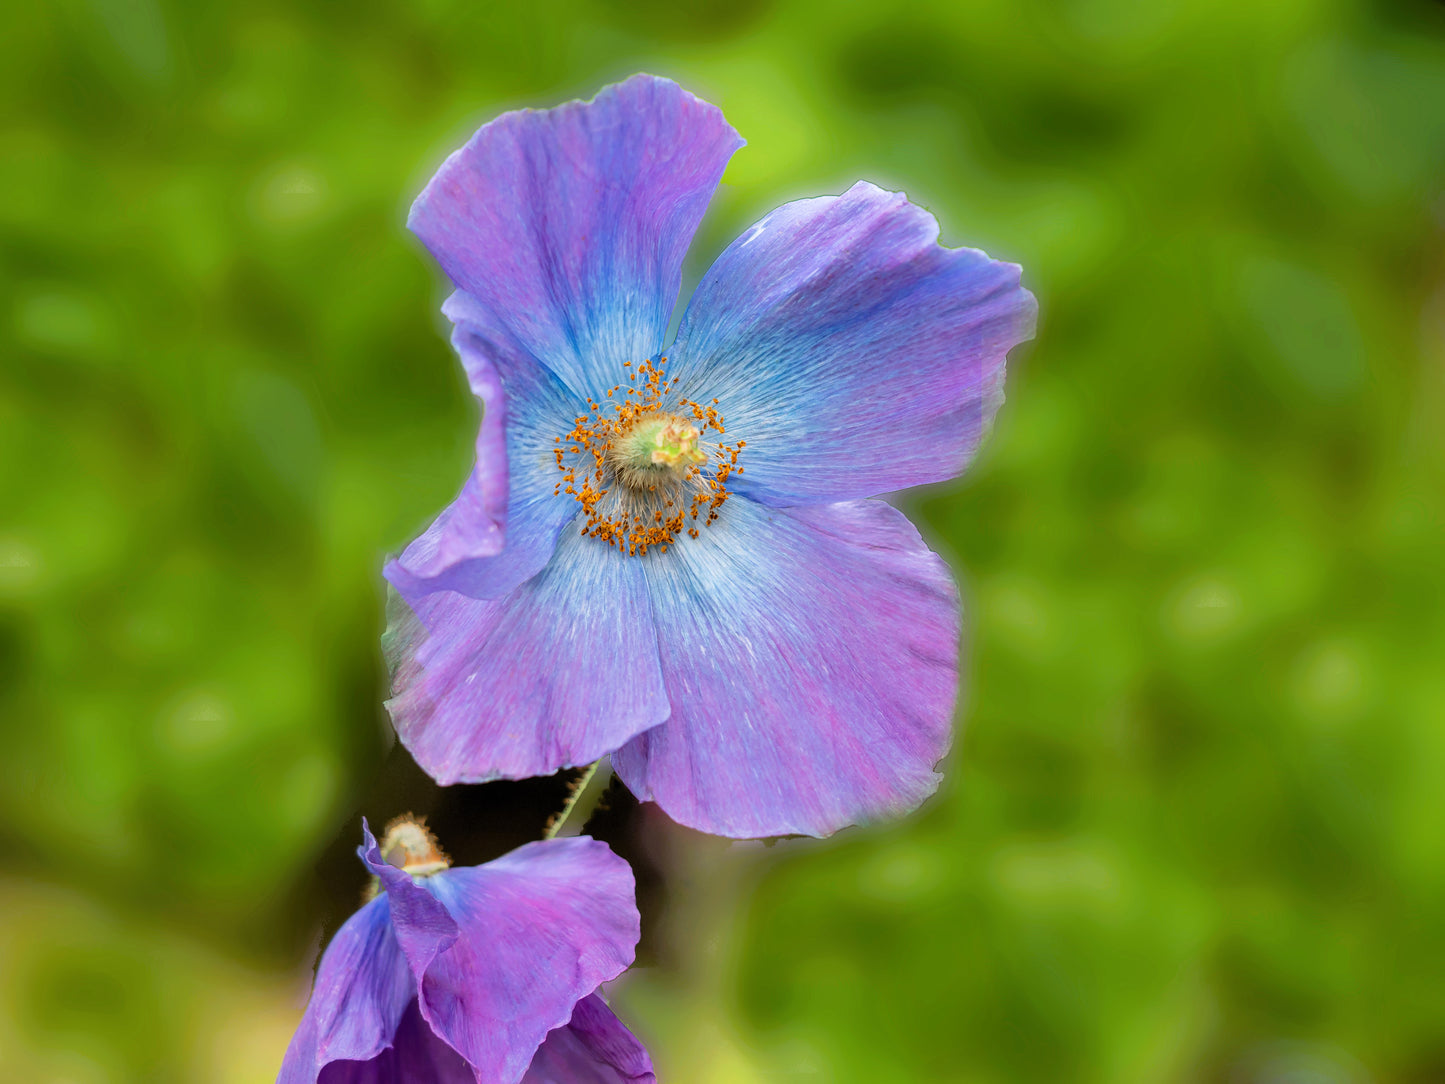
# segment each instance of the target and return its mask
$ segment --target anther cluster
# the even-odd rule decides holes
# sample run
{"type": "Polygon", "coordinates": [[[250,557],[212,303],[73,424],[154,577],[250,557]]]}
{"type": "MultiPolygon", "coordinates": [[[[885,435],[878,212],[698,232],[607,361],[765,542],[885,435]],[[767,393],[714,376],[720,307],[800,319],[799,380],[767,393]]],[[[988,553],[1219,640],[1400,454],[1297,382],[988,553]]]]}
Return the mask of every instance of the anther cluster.
{"type": "Polygon", "coordinates": [[[575,417],[573,429],[556,440],[555,459],[562,476],[553,493],[573,495],[587,516],[581,534],[604,541],[631,555],[642,555],[655,545],[664,553],[683,531],[697,539],[700,527],[714,523],[728,497],[727,479],[744,471],[737,463],[746,442],[716,442],[711,454],[701,451],[702,438],[711,430],[720,435],[726,433],[716,398],[709,405],[669,396],[675,382],[664,379],[665,356],[656,361],[626,362],[627,386],[616,385],[606,393],[606,405],[588,399],[589,414],[575,417]]]}

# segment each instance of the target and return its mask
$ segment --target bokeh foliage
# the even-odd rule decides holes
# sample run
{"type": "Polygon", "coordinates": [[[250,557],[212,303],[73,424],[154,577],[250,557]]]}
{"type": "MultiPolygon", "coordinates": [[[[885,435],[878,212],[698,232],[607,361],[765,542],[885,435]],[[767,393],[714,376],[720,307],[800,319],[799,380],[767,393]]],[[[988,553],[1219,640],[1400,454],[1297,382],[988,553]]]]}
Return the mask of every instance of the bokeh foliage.
{"type": "Polygon", "coordinates": [[[1445,9],[1427,0],[1362,5],[1338,0],[990,0],[972,4],[563,2],[540,5],[57,0],[0,14],[0,647],[0,835],[7,857],[0,1080],[81,1082],[269,1079],[295,1015],[317,857],[373,784],[384,753],[378,563],[451,497],[467,468],[475,415],[435,312],[445,285],[401,227],[408,201],[443,156],[498,109],[583,94],[638,69],[672,76],[721,105],[750,143],[736,158],[693,254],[693,279],[731,236],[779,201],[868,179],[904,189],[939,215],[946,240],[1019,261],[1043,308],[1038,344],[1018,353],[994,437],[966,482],[914,496],[911,507],[960,571],[971,611],[965,727],[944,793],[908,824],[816,845],[786,843],[735,865],[742,918],[673,923],[675,952],[725,936],[724,960],[686,1006],[719,1015],[731,1055],[693,1063],[690,1023],[663,1005],[687,967],[636,984],[637,1009],[674,1080],[1419,1082],[1445,1079],[1445,546],[1445,9]]]}

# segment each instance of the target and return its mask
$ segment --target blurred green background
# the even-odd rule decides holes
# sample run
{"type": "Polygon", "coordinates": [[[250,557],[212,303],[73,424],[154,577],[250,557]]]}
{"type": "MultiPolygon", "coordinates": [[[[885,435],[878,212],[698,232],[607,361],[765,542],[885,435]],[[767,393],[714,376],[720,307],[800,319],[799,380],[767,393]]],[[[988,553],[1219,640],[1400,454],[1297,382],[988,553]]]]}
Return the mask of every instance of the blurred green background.
{"type": "Polygon", "coordinates": [[[1038,342],[1016,354],[996,432],[967,480],[916,496],[910,507],[959,570],[971,611],[963,733],[943,793],[902,826],[768,847],[666,837],[667,902],[651,936],[662,946],[618,995],[671,1082],[1229,1082],[1233,1084],[1425,1084],[1445,1080],[1445,6],[1426,0],[989,0],[980,4],[612,0],[527,5],[53,0],[0,13],[0,837],[0,1082],[270,1082],[303,1003],[325,908],[317,865],[387,777],[378,565],[451,497],[468,468],[475,415],[436,312],[445,284],[402,225],[408,203],[446,153],[502,108],[555,103],[641,69],[672,76],[721,106],[751,144],[736,156],[692,255],[692,281],[731,237],[778,202],[870,179],[905,191],[939,215],[945,240],[1020,262],[1043,308],[1038,342]]]}

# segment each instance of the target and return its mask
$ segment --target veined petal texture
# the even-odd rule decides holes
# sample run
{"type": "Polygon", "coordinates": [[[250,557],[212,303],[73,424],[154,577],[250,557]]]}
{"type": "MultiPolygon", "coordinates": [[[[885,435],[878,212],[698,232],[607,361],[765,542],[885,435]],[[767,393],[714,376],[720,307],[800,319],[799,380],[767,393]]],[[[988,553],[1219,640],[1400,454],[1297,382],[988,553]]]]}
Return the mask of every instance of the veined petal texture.
{"type": "Polygon", "coordinates": [[[452,947],[461,935],[460,927],[447,909],[412,876],[384,860],[367,823],[363,818],[363,842],[356,853],[380,883],[389,903],[392,928],[418,987],[432,961],[452,947]]]}
{"type": "Polygon", "coordinates": [[[728,504],[719,523],[690,543],[644,558],[672,716],[667,723],[632,740],[612,757],[615,770],[641,800],[653,799],[679,823],[722,836],[827,835],[845,826],[909,812],[938,786],[934,766],[948,750],[957,681],[959,602],[949,571],[900,512],[877,500],[777,510],[737,498],[728,504]]]}
{"type": "Polygon", "coordinates": [[[581,394],[599,397],[616,381],[621,363],[651,357],[661,348],[677,294],[683,257],[730,156],[744,143],[717,109],[662,78],[638,75],[601,91],[591,102],[572,102],[551,110],[508,112],[485,126],[448,159],[414,203],[408,223],[456,284],[489,312],[491,324],[521,351],[543,362],[581,394]]]}
{"type": "Polygon", "coordinates": [[[500,600],[479,600],[449,591],[393,600],[385,647],[392,670],[392,699],[386,703],[399,737],[425,771],[442,784],[547,775],[563,767],[588,764],[669,715],[641,563],[574,531],[566,531],[547,569],[500,600]]]}
{"type": "Polygon", "coordinates": [[[321,1072],[316,1084],[476,1084],[476,1076],[467,1061],[433,1033],[421,1016],[418,1004],[414,999],[403,1014],[391,1046],[370,1060],[333,1062],[321,1072]]]}
{"type": "Polygon", "coordinates": [[[330,1062],[369,1060],[390,1045],[407,1006],[416,997],[416,987],[393,930],[388,898],[381,896],[365,905],[343,924],[322,956],[309,1005],[286,1053],[277,1084],[316,1084],[319,1075],[330,1062]]]}
{"type": "Polygon", "coordinates": [[[645,1049],[598,995],[593,994],[578,1003],[568,1024],[550,1032],[535,1056],[523,1080],[523,1084],[656,1084],[651,1061],[645,1049]]]}
{"type": "Polygon", "coordinates": [[[1015,265],[993,261],[977,250],[940,247],[936,220],[902,196],[860,181],[843,195],[800,200],[776,209],[730,245],[705,276],[689,304],[668,359],[677,394],[722,404],[729,438],[747,442],[746,474],[735,480],[736,490],[773,504],[817,503],[865,497],[956,476],[967,465],[1001,400],[1005,357],[1010,348],[1032,335],[1036,306],[1015,265]]]}
{"type": "Polygon", "coordinates": [[[552,498],[557,474],[554,457],[555,440],[581,408],[581,400],[536,360],[516,353],[482,321],[486,314],[466,295],[455,294],[442,309],[455,323],[452,341],[483,410],[475,466],[456,501],[386,569],[387,579],[410,596],[440,590],[455,590],[479,598],[491,598],[507,592],[539,571],[551,556],[560,529],[577,514],[573,503],[552,498]]]}

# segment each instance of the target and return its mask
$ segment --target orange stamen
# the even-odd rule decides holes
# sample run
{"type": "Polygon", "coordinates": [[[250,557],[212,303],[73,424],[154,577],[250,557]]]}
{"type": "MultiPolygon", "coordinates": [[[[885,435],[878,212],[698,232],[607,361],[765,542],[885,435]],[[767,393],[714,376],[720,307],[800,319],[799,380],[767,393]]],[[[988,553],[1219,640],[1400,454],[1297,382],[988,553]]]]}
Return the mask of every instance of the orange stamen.
{"type": "Polygon", "coordinates": [[[737,462],[745,443],[716,443],[710,468],[701,454],[688,453],[686,457],[652,457],[651,464],[667,463],[646,474],[617,461],[618,444],[644,423],[663,424],[664,435],[682,434],[689,442],[711,430],[720,435],[725,432],[717,398],[708,406],[680,397],[670,409],[663,408],[671,383],[664,378],[665,356],[656,362],[624,363],[628,385],[625,398],[613,399],[622,384],[606,392],[610,413],[589,399],[590,414],[576,417],[572,430],[557,439],[554,455],[561,478],[553,493],[571,495],[581,504],[586,520],[580,534],[599,539],[631,555],[642,555],[655,545],[664,552],[685,529],[690,538],[700,537],[696,527],[686,527],[688,520],[702,520],[703,527],[715,523],[729,495],[725,482],[732,473],[743,473],[737,462]],[[657,493],[659,484],[676,499],[664,498],[662,508],[643,495],[657,493]],[[603,498],[620,489],[607,509],[603,498]],[[697,425],[691,427],[676,415],[690,416],[697,425]]]}

